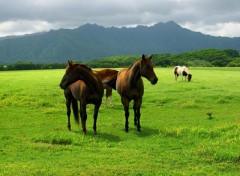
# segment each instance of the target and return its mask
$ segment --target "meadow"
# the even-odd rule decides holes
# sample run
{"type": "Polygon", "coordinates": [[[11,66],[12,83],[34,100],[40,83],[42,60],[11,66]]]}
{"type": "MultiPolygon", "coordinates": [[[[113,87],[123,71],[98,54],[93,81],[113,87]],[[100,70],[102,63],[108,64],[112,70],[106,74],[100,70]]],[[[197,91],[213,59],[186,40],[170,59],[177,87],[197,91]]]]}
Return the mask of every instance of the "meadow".
{"type": "Polygon", "coordinates": [[[97,127],[98,134],[94,136],[92,127],[93,123],[93,105],[88,105],[87,110],[88,115],[87,124],[87,135],[82,135],[81,126],[76,125],[72,117],[72,131],[68,131],[64,92],[58,87],[65,70],[11,71],[0,72],[0,175],[113,175],[235,175],[239,174],[240,164],[240,110],[239,106],[240,100],[240,68],[218,68],[214,67],[204,68],[192,67],[191,71],[193,77],[191,82],[183,82],[180,77],[175,81],[171,68],[154,68],[159,80],[157,84],[153,86],[144,78],[145,91],[141,111],[141,133],[137,132],[133,124],[133,112],[131,108],[129,122],[129,132],[125,134],[124,127],[125,120],[123,108],[120,102],[120,97],[115,90],[113,96],[114,108],[104,107],[105,96],[99,112],[97,127]]]}

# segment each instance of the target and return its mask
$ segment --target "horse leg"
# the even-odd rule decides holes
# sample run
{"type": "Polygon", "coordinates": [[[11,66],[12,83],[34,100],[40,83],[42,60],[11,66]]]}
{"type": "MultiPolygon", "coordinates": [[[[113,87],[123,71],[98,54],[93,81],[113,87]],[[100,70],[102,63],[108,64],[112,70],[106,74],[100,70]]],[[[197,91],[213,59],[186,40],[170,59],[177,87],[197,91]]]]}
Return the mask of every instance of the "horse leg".
{"type": "Polygon", "coordinates": [[[112,96],[112,88],[109,88],[108,91],[108,96],[110,103],[110,107],[112,108],[113,107],[112,96]]]}
{"type": "Polygon", "coordinates": [[[128,124],[129,124],[128,120],[129,116],[129,100],[126,98],[122,97],[121,101],[122,100],[123,107],[124,105],[125,117],[125,132],[128,132],[128,128],[129,128],[128,124]]]}
{"type": "Polygon", "coordinates": [[[105,103],[105,107],[107,107],[108,96],[107,87],[106,90],[106,94],[105,103]]]}
{"type": "Polygon", "coordinates": [[[68,96],[68,99],[66,96],[66,104],[67,110],[68,124],[68,130],[71,131],[70,117],[71,111],[71,100],[68,96]]]}
{"type": "Polygon", "coordinates": [[[82,129],[84,134],[86,134],[86,123],[87,117],[86,108],[86,104],[81,103],[80,108],[80,113],[82,125],[82,129]]]}
{"type": "Polygon", "coordinates": [[[137,131],[141,132],[140,131],[140,127],[141,129],[140,122],[140,115],[141,117],[140,109],[142,102],[142,98],[139,99],[135,100],[134,101],[133,109],[134,111],[134,125],[137,126],[137,131]]]}
{"type": "Polygon", "coordinates": [[[175,74],[175,80],[176,82],[179,75],[177,74],[175,74]]]}
{"type": "Polygon", "coordinates": [[[109,97],[110,101],[110,106],[112,109],[113,105],[112,96],[109,97]]]}
{"type": "Polygon", "coordinates": [[[112,89],[108,87],[106,87],[106,96],[105,107],[109,106],[107,105],[108,103],[106,102],[110,102],[110,107],[112,107],[111,97],[112,93],[112,89]]]}
{"type": "Polygon", "coordinates": [[[99,104],[95,104],[94,111],[94,122],[93,126],[94,134],[97,134],[97,130],[96,132],[97,126],[97,121],[98,113],[101,103],[99,104]]]}
{"type": "Polygon", "coordinates": [[[135,104],[135,100],[134,102],[133,108],[134,112],[134,125],[137,126],[137,108],[135,104]]]}

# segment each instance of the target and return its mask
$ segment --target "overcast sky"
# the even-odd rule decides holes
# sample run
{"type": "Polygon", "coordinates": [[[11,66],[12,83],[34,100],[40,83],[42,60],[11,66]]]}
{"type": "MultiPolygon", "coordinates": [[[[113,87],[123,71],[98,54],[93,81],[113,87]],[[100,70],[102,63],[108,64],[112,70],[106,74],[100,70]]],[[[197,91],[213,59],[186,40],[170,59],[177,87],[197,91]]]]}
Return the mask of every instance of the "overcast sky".
{"type": "Polygon", "coordinates": [[[62,28],[70,29],[75,28],[87,23],[95,23],[107,27],[115,26],[116,27],[123,27],[121,26],[132,27],[138,25],[145,25],[150,26],[156,23],[161,22],[174,21],[182,26],[191,30],[200,32],[216,36],[240,37],[240,0],[0,0],[0,36],[15,35],[19,35],[45,31],[62,28]]]}

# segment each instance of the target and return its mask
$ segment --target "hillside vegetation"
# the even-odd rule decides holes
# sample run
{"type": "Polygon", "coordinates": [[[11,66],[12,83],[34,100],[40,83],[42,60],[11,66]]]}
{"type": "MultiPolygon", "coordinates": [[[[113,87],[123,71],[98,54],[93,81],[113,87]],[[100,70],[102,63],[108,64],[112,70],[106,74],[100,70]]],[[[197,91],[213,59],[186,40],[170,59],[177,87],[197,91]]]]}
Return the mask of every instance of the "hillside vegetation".
{"type": "MultiPolygon", "coordinates": [[[[240,67],[240,57],[238,51],[229,49],[228,50],[208,49],[203,49],[205,50],[200,50],[187,52],[179,54],[153,54],[153,62],[155,66],[164,67],[169,67],[177,65],[195,66],[214,67],[212,66],[219,67],[240,67]]],[[[79,61],[75,60],[76,62],[80,62],[94,68],[116,68],[127,67],[133,64],[141,56],[137,55],[128,55],[126,56],[114,56],[101,59],[96,59],[89,61],[79,61]]],[[[67,59],[65,64],[34,64],[31,62],[19,62],[14,64],[4,65],[0,66],[0,70],[28,70],[41,69],[66,68],[67,59]]]]}
{"type": "MultiPolygon", "coordinates": [[[[229,66],[233,67],[236,66],[240,66],[240,61],[239,63],[240,57],[238,51],[229,49],[228,50],[208,49],[203,49],[205,50],[200,50],[187,52],[179,54],[153,54],[153,61],[155,65],[155,66],[166,67],[177,65],[198,66],[213,66],[222,67],[229,66]]],[[[110,57],[98,60],[93,60],[85,63],[88,65],[94,67],[111,67],[115,68],[120,67],[125,67],[131,65],[135,61],[141,56],[117,56],[113,57],[110,57]]]]}

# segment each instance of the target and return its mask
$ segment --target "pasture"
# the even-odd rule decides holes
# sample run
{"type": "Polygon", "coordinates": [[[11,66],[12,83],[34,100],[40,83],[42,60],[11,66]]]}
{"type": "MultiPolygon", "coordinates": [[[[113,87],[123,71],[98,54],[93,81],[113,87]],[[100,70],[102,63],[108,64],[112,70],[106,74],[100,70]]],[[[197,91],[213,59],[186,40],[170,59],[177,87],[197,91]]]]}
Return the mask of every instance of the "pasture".
{"type": "Polygon", "coordinates": [[[124,127],[125,120],[123,108],[119,96],[115,90],[113,94],[113,108],[100,107],[97,125],[98,134],[94,135],[92,127],[93,121],[93,105],[87,105],[88,118],[87,123],[87,136],[82,134],[81,126],[75,124],[73,116],[71,116],[72,131],[67,130],[67,119],[64,94],[59,85],[65,70],[17,71],[0,72],[0,175],[137,175],[239,175],[240,161],[240,68],[189,68],[193,76],[191,82],[182,82],[180,77],[176,82],[171,68],[154,68],[159,80],[154,86],[144,78],[145,91],[141,111],[141,133],[137,132],[133,122],[133,112],[130,108],[129,127],[129,132],[125,134],[124,127]]]}

